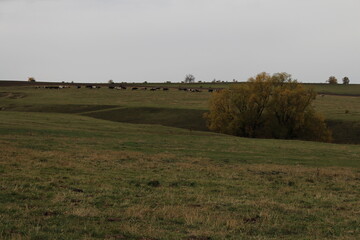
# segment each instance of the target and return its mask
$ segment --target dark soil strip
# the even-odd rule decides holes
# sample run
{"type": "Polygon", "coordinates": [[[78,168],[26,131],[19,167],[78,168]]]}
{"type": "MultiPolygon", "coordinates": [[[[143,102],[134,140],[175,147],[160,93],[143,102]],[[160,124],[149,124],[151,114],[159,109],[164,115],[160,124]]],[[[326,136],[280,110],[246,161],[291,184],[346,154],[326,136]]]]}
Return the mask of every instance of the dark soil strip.
{"type": "Polygon", "coordinates": [[[330,95],[337,96],[352,97],[360,97],[360,94],[342,94],[338,93],[322,92],[318,92],[318,95],[330,95]]]}
{"type": "Polygon", "coordinates": [[[103,111],[87,113],[83,114],[84,115],[100,119],[108,120],[118,122],[122,122],[140,124],[156,124],[166,126],[181,128],[192,130],[204,131],[208,131],[203,115],[206,111],[205,110],[183,109],[158,108],[146,107],[140,107],[138,108],[128,108],[112,109],[107,111],[103,111]]]}

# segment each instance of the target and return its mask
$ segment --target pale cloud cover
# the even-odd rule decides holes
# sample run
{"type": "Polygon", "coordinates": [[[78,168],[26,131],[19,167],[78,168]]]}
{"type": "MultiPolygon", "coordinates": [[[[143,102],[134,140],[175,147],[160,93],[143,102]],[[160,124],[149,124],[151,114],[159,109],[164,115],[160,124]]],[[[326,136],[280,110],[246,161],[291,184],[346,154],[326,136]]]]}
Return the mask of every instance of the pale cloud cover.
{"type": "Polygon", "coordinates": [[[0,0],[0,79],[26,79],[29,75],[39,80],[56,81],[104,82],[110,79],[118,82],[169,81],[181,81],[187,73],[192,73],[200,80],[210,81],[215,78],[223,80],[239,79],[243,81],[259,72],[265,71],[270,73],[286,71],[302,82],[324,82],[332,74],[340,79],[347,75],[352,83],[360,83],[360,33],[358,29],[360,4],[359,0],[189,0],[4,0],[0,0]]]}

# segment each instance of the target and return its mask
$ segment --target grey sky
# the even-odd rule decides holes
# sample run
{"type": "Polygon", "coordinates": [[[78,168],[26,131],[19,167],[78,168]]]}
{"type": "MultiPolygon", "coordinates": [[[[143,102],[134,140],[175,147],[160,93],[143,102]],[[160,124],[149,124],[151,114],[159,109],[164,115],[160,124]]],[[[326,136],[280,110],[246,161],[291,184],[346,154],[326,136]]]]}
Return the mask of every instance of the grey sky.
{"type": "Polygon", "coordinates": [[[181,81],[187,73],[191,73],[199,80],[211,81],[213,79],[228,80],[237,79],[243,81],[260,72],[288,72],[301,82],[324,82],[331,74],[340,79],[347,75],[352,83],[360,83],[360,0],[354,0],[0,0],[0,79],[25,79],[32,76],[38,80],[88,82],[105,82],[112,78],[115,82],[172,81],[181,81]]]}

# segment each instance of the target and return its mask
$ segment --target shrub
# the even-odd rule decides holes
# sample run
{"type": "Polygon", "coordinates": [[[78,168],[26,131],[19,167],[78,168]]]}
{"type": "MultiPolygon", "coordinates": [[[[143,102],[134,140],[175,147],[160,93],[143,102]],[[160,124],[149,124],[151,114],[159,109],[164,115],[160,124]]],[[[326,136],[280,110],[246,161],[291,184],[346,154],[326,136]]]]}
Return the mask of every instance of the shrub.
{"type": "Polygon", "coordinates": [[[330,141],[332,136],[325,123],[323,117],[316,113],[311,104],[317,95],[313,90],[305,88],[295,80],[291,79],[291,75],[284,73],[279,73],[272,75],[265,73],[260,73],[254,78],[250,78],[247,84],[232,87],[213,94],[210,100],[210,112],[206,113],[205,116],[209,129],[217,132],[246,137],[282,138],[283,139],[300,139],[322,141],[330,141]]]}

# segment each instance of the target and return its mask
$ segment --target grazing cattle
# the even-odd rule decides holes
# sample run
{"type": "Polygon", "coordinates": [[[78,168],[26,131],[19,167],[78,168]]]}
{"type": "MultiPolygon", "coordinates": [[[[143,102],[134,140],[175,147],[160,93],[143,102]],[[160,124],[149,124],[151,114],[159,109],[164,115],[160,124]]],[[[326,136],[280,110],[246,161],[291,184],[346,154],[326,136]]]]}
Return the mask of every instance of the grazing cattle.
{"type": "Polygon", "coordinates": [[[120,90],[126,90],[127,88],[122,86],[118,86],[116,87],[115,88],[115,89],[120,90]]]}
{"type": "Polygon", "coordinates": [[[81,88],[81,86],[76,86],[77,89],[81,88]]]}
{"type": "Polygon", "coordinates": [[[108,86],[109,89],[114,89],[116,87],[112,86],[108,86]]]}
{"type": "Polygon", "coordinates": [[[138,88],[136,87],[132,87],[131,91],[132,90],[138,90],[138,88]]]}
{"type": "Polygon", "coordinates": [[[47,86],[43,88],[50,89],[59,89],[59,86],[47,86]]]}
{"type": "Polygon", "coordinates": [[[121,90],[126,90],[127,88],[123,86],[117,86],[119,87],[115,87],[116,89],[121,90]]]}
{"type": "Polygon", "coordinates": [[[213,89],[208,89],[208,92],[213,92],[213,89]]]}
{"type": "Polygon", "coordinates": [[[91,85],[86,85],[86,88],[92,89],[94,87],[91,85]]]}
{"type": "Polygon", "coordinates": [[[142,88],[142,90],[147,90],[147,87],[143,87],[145,88],[142,88]]]}
{"type": "Polygon", "coordinates": [[[151,88],[150,91],[156,91],[158,89],[154,88],[151,88]]]}
{"type": "Polygon", "coordinates": [[[193,92],[202,92],[198,89],[188,89],[188,91],[193,92]]]}
{"type": "Polygon", "coordinates": [[[168,91],[170,89],[168,88],[163,88],[163,91],[168,91]]]}

